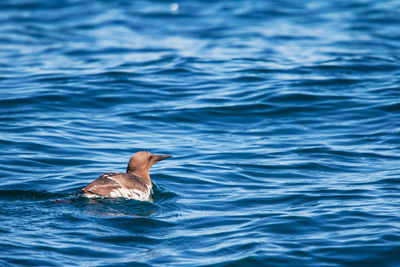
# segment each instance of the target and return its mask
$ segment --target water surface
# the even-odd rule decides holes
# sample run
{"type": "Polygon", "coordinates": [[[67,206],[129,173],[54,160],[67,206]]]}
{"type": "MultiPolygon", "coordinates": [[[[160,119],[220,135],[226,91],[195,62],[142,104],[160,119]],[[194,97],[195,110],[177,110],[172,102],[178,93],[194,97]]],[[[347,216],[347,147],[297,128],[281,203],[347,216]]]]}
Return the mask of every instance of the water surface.
{"type": "Polygon", "coordinates": [[[399,51],[400,5],[398,1],[256,1],[244,0],[231,2],[223,1],[58,1],[13,0],[0,2],[0,265],[9,266],[369,266],[400,266],[400,175],[400,55],[399,51]],[[131,154],[144,149],[156,153],[170,154],[174,157],[155,165],[151,171],[154,187],[152,203],[118,199],[92,200],[76,197],[76,192],[104,172],[123,172],[131,154]]]}

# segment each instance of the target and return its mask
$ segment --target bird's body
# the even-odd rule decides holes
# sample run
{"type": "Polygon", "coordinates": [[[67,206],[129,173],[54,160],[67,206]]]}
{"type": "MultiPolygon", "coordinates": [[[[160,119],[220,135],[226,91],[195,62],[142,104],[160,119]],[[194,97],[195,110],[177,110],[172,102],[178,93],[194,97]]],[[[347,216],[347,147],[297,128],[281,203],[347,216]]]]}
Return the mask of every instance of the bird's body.
{"type": "Polygon", "coordinates": [[[151,194],[152,186],[149,174],[150,167],[157,162],[170,157],[169,155],[155,155],[145,151],[141,151],[134,154],[129,161],[127,169],[127,173],[105,173],[99,176],[98,178],[82,189],[83,195],[90,198],[97,197],[105,197],[118,198],[120,197],[144,201],[149,200],[151,194]]]}
{"type": "Polygon", "coordinates": [[[129,199],[135,199],[144,201],[149,199],[150,193],[151,193],[152,185],[145,184],[141,178],[131,174],[125,173],[104,173],[98,177],[98,178],[83,189],[82,190],[85,196],[90,198],[99,196],[115,198],[122,197],[129,199]]]}

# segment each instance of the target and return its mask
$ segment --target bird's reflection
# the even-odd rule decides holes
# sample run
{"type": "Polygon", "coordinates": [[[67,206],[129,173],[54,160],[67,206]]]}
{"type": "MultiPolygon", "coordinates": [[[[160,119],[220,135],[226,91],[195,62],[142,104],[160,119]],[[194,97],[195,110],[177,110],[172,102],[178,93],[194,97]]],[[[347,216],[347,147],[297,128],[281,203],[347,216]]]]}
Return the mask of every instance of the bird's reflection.
{"type": "Polygon", "coordinates": [[[73,205],[82,209],[84,209],[84,213],[104,216],[119,217],[150,217],[158,211],[158,206],[152,202],[147,202],[132,200],[109,198],[95,198],[91,199],[83,197],[77,197],[73,198],[69,198],[52,200],[52,202],[61,205],[73,205]]]}

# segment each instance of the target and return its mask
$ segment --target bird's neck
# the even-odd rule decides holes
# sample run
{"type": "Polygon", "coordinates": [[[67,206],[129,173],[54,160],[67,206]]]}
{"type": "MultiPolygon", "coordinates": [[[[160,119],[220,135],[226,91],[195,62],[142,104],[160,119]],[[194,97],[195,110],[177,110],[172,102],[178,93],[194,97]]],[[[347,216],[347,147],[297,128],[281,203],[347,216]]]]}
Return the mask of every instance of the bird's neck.
{"type": "Polygon", "coordinates": [[[127,170],[127,173],[130,174],[134,175],[143,179],[147,185],[151,185],[151,181],[150,177],[149,172],[148,170],[139,170],[133,169],[135,170],[127,170]]]}

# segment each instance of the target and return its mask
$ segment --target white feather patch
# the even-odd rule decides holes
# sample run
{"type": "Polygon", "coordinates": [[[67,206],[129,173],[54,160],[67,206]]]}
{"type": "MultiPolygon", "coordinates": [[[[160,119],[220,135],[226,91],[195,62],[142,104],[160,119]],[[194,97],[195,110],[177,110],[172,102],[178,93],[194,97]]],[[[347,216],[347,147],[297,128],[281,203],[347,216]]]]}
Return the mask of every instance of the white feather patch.
{"type": "Polygon", "coordinates": [[[143,191],[142,191],[135,189],[121,188],[117,188],[119,189],[114,189],[114,190],[110,192],[110,197],[115,198],[121,197],[129,199],[133,199],[137,200],[144,201],[148,200],[150,196],[150,188],[147,189],[149,190],[143,191]]]}

